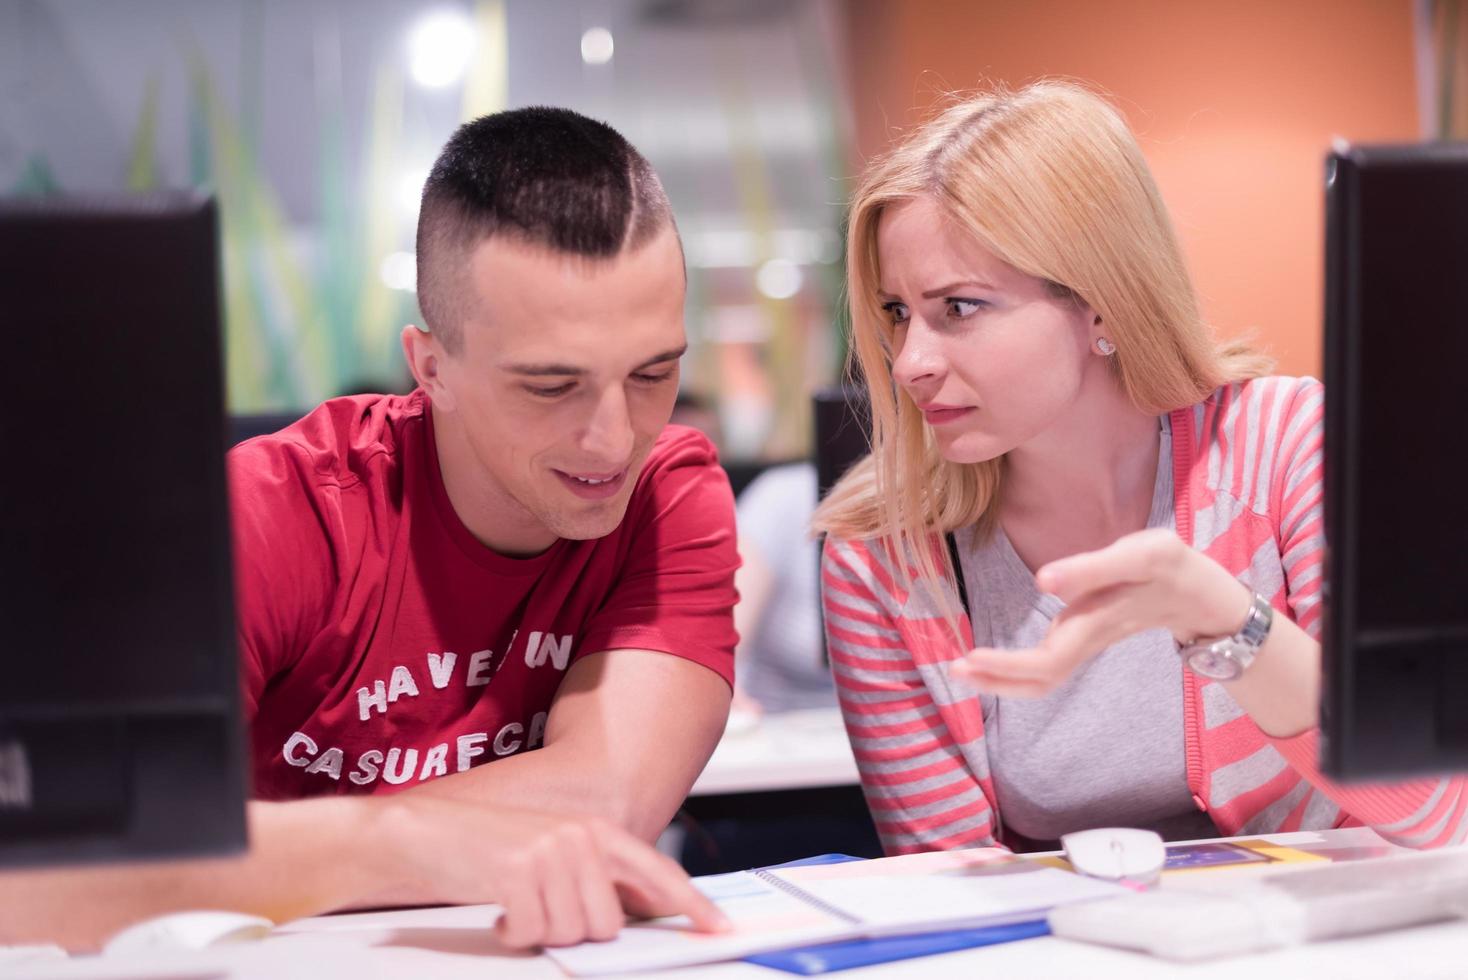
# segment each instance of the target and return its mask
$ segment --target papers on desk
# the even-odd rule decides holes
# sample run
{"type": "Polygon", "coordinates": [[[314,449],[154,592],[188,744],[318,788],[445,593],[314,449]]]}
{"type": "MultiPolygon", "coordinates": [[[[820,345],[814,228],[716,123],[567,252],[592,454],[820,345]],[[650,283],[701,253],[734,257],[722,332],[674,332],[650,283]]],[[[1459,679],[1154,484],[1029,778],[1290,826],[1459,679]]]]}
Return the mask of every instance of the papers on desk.
{"type": "Polygon", "coordinates": [[[572,975],[588,976],[641,971],[734,959],[757,953],[827,942],[980,927],[1038,920],[1056,906],[1130,893],[1125,888],[1015,858],[999,848],[937,852],[858,862],[765,869],[695,879],[695,884],[729,916],[734,928],[725,934],[694,933],[682,916],[629,925],[614,941],[547,950],[547,954],[572,975]]]}

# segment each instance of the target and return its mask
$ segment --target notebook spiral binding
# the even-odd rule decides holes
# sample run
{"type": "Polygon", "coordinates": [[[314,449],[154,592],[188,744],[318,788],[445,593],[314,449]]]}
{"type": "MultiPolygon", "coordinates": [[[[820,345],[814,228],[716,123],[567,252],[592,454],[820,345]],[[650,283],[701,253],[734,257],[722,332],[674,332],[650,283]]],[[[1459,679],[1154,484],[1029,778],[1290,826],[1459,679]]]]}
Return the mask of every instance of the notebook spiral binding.
{"type": "Polygon", "coordinates": [[[767,869],[753,869],[752,873],[762,881],[797,899],[803,903],[837,918],[859,926],[862,920],[808,893],[773,874],[767,869]]]}

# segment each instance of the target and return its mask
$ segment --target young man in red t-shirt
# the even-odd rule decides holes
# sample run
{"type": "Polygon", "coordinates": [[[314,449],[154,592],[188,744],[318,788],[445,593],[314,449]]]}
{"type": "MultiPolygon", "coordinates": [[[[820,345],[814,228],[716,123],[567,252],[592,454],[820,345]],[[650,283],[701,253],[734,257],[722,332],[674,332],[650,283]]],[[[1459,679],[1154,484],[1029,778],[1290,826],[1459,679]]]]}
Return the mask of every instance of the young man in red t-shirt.
{"type": "Polygon", "coordinates": [[[668,822],[715,746],[727,714],[732,673],[735,550],[732,497],[710,442],[695,430],[666,426],[678,386],[685,280],[682,252],[665,195],[648,163],[613,130],[565,110],[529,109],[492,115],[463,126],[446,146],[425,186],[418,228],[419,298],[427,329],[405,328],[402,348],[419,386],[411,395],[336,398],[282,432],[243,443],[230,454],[241,652],[255,798],[250,807],[251,853],[246,859],[27,876],[31,904],[0,941],[41,935],[85,946],[128,920],[181,907],[227,907],[284,918],[357,904],[501,902],[508,909],[499,931],[509,945],[561,944],[614,935],[627,912],[686,912],[707,929],[722,921],[676,866],[647,846],[668,822]],[[66,900],[67,922],[47,919],[66,900]],[[86,879],[86,898],[67,887],[86,879]]]}

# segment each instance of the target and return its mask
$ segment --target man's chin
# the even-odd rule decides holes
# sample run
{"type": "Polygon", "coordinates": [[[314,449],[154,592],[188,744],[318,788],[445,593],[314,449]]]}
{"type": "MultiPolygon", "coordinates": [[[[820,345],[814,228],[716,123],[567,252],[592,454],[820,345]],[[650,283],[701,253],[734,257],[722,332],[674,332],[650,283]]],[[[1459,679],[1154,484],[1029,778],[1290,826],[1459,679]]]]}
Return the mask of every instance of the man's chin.
{"type": "Polygon", "coordinates": [[[571,540],[592,540],[605,537],[617,529],[625,518],[627,500],[613,500],[598,508],[592,513],[571,514],[561,513],[545,523],[559,537],[571,540]]]}

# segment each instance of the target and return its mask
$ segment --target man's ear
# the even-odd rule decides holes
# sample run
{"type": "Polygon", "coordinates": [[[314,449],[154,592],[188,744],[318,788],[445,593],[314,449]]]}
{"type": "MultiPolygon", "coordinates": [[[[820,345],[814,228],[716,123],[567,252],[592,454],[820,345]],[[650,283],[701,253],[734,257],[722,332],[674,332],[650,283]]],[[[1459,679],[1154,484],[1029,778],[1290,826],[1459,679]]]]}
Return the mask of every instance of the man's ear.
{"type": "Polygon", "coordinates": [[[417,384],[426,391],[436,406],[448,411],[454,409],[454,400],[452,392],[444,381],[441,371],[447,356],[437,338],[425,329],[409,324],[402,329],[401,340],[405,360],[417,384]]]}

